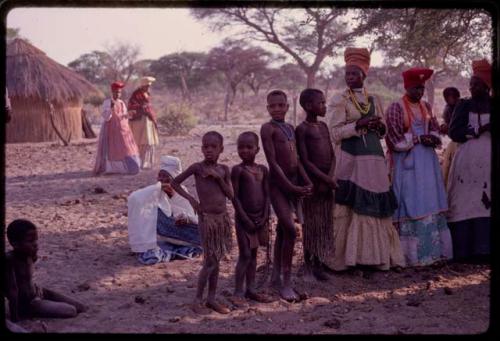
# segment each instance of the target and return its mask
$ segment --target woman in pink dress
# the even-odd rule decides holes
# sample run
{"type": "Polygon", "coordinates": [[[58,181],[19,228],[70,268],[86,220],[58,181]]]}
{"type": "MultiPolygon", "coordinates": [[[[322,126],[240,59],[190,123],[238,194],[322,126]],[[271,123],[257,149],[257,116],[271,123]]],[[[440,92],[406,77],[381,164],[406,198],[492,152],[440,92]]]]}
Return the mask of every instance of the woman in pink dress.
{"type": "Polygon", "coordinates": [[[94,171],[96,175],[104,173],[114,173],[137,174],[140,169],[140,162],[138,149],[128,123],[127,105],[120,99],[122,89],[125,85],[120,82],[115,82],[111,84],[112,97],[105,100],[102,107],[102,115],[104,120],[101,128],[94,171]]]}

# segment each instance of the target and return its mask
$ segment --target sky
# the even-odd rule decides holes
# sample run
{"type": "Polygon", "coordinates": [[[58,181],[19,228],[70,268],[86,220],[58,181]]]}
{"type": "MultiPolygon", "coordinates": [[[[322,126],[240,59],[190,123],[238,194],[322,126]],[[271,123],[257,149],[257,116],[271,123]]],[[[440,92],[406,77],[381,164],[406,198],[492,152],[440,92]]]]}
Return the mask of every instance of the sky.
{"type": "MultiPolygon", "coordinates": [[[[20,29],[20,35],[26,38],[34,45],[42,50],[51,58],[64,65],[76,59],[83,54],[96,50],[104,50],[109,45],[117,41],[124,42],[139,46],[141,50],[140,59],[156,59],[167,54],[186,51],[193,52],[206,52],[220,43],[225,37],[230,36],[229,32],[217,33],[211,32],[206,24],[196,21],[189,13],[189,8],[66,8],[18,7],[10,11],[7,16],[7,27],[20,29]]],[[[375,52],[372,56],[372,66],[380,66],[382,62],[381,55],[375,52]]],[[[341,58],[332,63],[342,63],[341,58]]]]}

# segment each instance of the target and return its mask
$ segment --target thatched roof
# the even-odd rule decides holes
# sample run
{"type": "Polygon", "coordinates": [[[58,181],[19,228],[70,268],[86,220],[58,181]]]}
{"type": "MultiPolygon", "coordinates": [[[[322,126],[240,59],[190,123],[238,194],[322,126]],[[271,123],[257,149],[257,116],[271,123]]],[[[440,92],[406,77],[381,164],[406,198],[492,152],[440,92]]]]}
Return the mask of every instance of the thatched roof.
{"type": "Polygon", "coordinates": [[[70,69],[58,63],[50,58],[41,50],[21,39],[16,39],[7,45],[6,58],[6,83],[10,97],[31,98],[39,98],[61,103],[73,99],[80,99],[85,97],[91,93],[102,95],[100,91],[83,77],[70,69]]]}

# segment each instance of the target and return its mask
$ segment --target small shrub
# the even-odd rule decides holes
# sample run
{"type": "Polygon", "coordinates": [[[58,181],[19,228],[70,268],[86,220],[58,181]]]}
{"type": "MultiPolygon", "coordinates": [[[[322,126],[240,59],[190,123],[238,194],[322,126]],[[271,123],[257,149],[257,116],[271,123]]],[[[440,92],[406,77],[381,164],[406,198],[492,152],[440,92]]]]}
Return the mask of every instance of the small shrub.
{"type": "Polygon", "coordinates": [[[181,135],[186,134],[193,128],[197,125],[197,118],[194,114],[193,109],[188,106],[184,104],[171,104],[164,109],[159,112],[158,117],[158,122],[165,132],[170,135],[181,135]]]}

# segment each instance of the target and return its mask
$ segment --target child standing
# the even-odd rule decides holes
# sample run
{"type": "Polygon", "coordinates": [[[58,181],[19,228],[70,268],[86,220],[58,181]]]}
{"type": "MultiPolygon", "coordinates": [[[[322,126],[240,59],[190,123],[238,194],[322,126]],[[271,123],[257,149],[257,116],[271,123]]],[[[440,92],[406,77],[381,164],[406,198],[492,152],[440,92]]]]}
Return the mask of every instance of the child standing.
{"type": "Polygon", "coordinates": [[[259,246],[267,246],[269,239],[268,229],[270,208],[270,203],[268,177],[268,169],[263,165],[255,163],[255,157],[259,150],[259,138],[256,133],[247,131],[239,135],[237,142],[237,150],[242,162],[232,168],[231,177],[234,193],[235,221],[237,238],[239,250],[239,257],[235,272],[235,289],[233,301],[236,305],[245,305],[244,297],[260,302],[270,302],[267,297],[255,292],[255,281],[257,250],[259,246]],[[246,291],[243,290],[243,284],[246,279],[246,291]]]}
{"type": "Polygon", "coordinates": [[[302,91],[300,95],[300,104],[307,114],[306,120],[299,125],[296,130],[298,152],[303,166],[314,185],[314,191],[312,196],[304,199],[303,247],[306,273],[311,274],[318,280],[324,281],[328,279],[323,270],[323,265],[333,261],[333,248],[334,244],[333,233],[333,190],[336,186],[333,176],[335,161],[333,148],[328,128],[324,122],[318,121],[317,116],[324,117],[326,113],[325,97],[321,90],[308,88],[302,91]]]}
{"type": "Polygon", "coordinates": [[[193,164],[173,180],[172,185],[176,191],[190,202],[199,217],[199,227],[204,255],[204,264],[199,274],[196,297],[193,306],[193,310],[198,313],[203,312],[202,300],[205,287],[208,281],[208,292],[206,307],[225,315],[230,312],[228,308],[215,300],[215,296],[219,272],[219,261],[232,247],[231,223],[226,208],[226,198],[233,200],[233,192],[230,180],[230,172],[228,167],[217,162],[219,157],[223,150],[223,137],[218,132],[210,131],[203,135],[201,149],[205,160],[193,164]],[[195,183],[199,202],[180,186],[183,181],[191,175],[195,175],[195,183]]]}
{"type": "Polygon", "coordinates": [[[298,296],[291,285],[291,272],[294,246],[296,237],[295,225],[292,215],[294,211],[300,220],[300,204],[298,199],[312,194],[312,185],[299,160],[297,154],[294,127],[284,121],[286,113],[289,107],[286,94],[280,90],[273,90],[267,96],[267,110],[271,117],[271,121],[262,125],[260,133],[265,154],[270,170],[270,189],[271,203],[278,219],[277,232],[274,249],[274,256],[272,278],[272,283],[279,291],[282,298],[288,301],[298,301],[298,296]],[[284,280],[281,281],[281,274],[284,280]]]}
{"type": "Polygon", "coordinates": [[[9,302],[10,316],[12,321],[15,322],[23,318],[36,316],[43,317],[56,317],[65,318],[74,317],[79,313],[87,309],[85,305],[73,299],[48,289],[40,287],[33,282],[33,266],[38,257],[38,236],[36,226],[30,221],[22,219],[11,221],[7,228],[7,239],[14,249],[6,254],[6,295],[9,302]]]}

